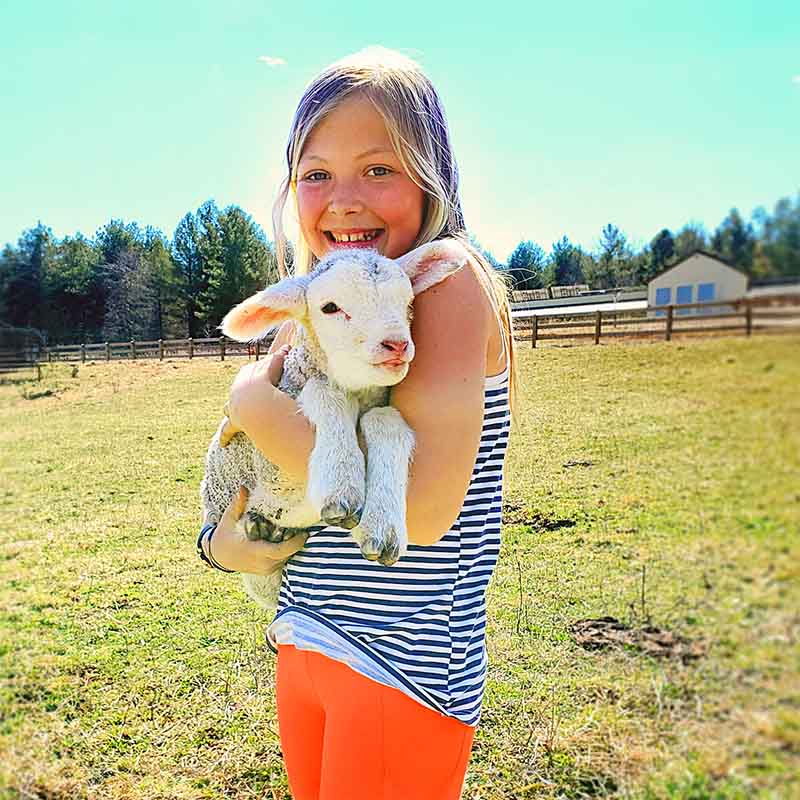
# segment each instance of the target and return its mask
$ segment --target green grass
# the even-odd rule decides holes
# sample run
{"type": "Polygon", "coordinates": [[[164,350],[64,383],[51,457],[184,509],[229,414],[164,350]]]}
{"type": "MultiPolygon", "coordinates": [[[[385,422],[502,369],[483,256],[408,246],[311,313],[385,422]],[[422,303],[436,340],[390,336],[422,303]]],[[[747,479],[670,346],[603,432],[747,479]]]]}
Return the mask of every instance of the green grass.
{"type": "MultiPolygon", "coordinates": [[[[504,547],[489,592],[489,683],[464,795],[465,800],[602,797],[701,800],[800,797],[800,544],[800,336],[530,349],[521,346],[519,418],[507,461],[506,499],[516,508],[504,529],[504,547]],[[703,643],[707,653],[694,661],[650,658],[634,648],[586,652],[571,640],[571,622],[605,614],[639,627],[644,621],[703,643]]],[[[264,616],[245,597],[237,578],[206,570],[193,555],[204,453],[239,361],[124,362],[49,366],[41,383],[4,381],[0,392],[0,797],[53,799],[289,798],[275,719],[273,658],[263,645],[264,616]]]]}

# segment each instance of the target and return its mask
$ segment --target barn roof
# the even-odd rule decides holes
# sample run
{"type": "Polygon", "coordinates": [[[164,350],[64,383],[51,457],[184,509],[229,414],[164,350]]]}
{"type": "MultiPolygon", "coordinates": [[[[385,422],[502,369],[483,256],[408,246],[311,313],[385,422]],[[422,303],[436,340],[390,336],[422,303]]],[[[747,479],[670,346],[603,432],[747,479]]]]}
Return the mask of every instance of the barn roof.
{"type": "Polygon", "coordinates": [[[661,277],[694,256],[699,254],[717,261],[729,268],[749,278],[749,276],[742,270],[734,266],[726,259],[714,253],[698,248],[677,262],[664,269],[652,277],[648,283],[656,279],[661,277]]]}

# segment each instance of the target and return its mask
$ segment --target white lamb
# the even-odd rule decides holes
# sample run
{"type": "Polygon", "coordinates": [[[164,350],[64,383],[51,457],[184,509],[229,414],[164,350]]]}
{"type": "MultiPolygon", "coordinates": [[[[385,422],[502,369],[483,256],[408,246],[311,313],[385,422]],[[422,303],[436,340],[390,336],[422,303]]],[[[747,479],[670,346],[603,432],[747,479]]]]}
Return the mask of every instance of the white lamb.
{"type": "MultiPolygon", "coordinates": [[[[365,558],[388,565],[397,561],[407,548],[405,509],[409,465],[415,436],[398,411],[388,405],[389,387],[404,379],[415,351],[410,332],[413,296],[449,276],[467,263],[466,250],[455,241],[443,240],[421,246],[400,259],[391,260],[372,250],[350,248],[329,254],[308,275],[286,278],[239,304],[227,314],[221,326],[224,334],[238,341],[256,340],[287,319],[299,321],[292,349],[286,358],[279,388],[296,399],[303,413],[316,427],[316,442],[309,461],[307,486],[286,480],[242,433],[237,433],[225,448],[220,446],[221,423],[208,449],[200,496],[210,521],[218,521],[242,484],[250,491],[247,508],[238,524],[248,538],[281,541],[303,529],[321,523],[350,529],[365,558]],[[366,460],[359,443],[357,426],[366,450],[366,460]]],[[[281,572],[269,576],[243,575],[246,592],[267,611],[275,611],[281,572]]]]}

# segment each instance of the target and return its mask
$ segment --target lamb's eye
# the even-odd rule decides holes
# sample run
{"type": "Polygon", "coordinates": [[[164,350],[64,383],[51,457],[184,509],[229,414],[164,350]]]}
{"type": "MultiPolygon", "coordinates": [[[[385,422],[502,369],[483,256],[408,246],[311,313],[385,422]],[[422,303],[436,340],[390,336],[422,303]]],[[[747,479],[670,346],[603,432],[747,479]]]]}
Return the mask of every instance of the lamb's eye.
{"type": "Polygon", "coordinates": [[[321,310],[324,314],[331,314],[335,313],[340,310],[338,306],[332,302],[329,302],[322,307],[321,310]]]}

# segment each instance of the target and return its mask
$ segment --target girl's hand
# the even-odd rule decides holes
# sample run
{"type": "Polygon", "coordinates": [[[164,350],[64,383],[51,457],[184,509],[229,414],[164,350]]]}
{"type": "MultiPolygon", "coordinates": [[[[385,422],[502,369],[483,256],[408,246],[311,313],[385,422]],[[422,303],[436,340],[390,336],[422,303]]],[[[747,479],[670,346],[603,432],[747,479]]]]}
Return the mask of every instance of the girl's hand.
{"type": "MultiPolygon", "coordinates": [[[[211,540],[211,554],[220,566],[239,572],[266,576],[280,569],[288,558],[303,547],[309,534],[299,534],[283,542],[277,543],[248,539],[244,533],[236,533],[236,523],[245,511],[247,505],[248,493],[246,487],[241,487],[238,496],[233,499],[220,520],[211,540]]],[[[203,543],[207,550],[208,545],[203,543]]]]}
{"type": "Polygon", "coordinates": [[[220,436],[220,447],[226,447],[234,435],[242,430],[236,419],[237,401],[248,388],[259,384],[263,385],[267,384],[277,388],[282,376],[284,360],[291,348],[287,343],[264,359],[248,364],[241,368],[232,385],[228,402],[225,404],[223,412],[225,416],[223,427],[220,436]]]}

